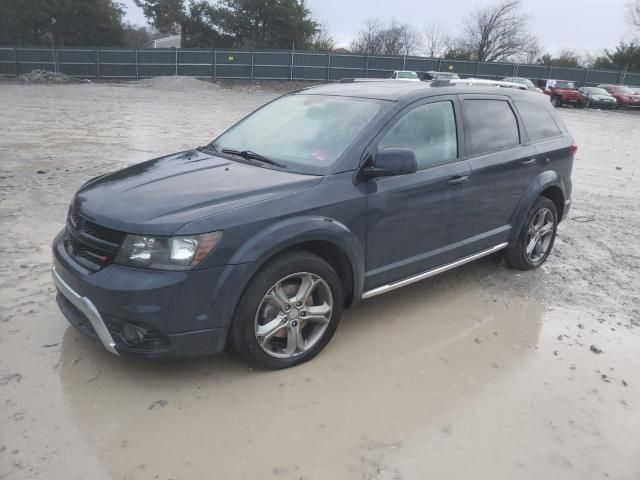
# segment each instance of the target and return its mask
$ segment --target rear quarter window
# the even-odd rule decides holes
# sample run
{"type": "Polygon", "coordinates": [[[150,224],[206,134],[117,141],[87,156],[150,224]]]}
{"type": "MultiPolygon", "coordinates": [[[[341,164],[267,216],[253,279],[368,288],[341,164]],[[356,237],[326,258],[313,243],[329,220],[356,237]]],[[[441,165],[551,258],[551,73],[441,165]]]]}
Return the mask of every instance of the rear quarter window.
{"type": "Polygon", "coordinates": [[[465,99],[463,105],[468,153],[475,155],[503,149],[520,145],[520,138],[517,120],[512,108],[506,100],[478,99],[465,99]]]}
{"type": "Polygon", "coordinates": [[[544,106],[537,103],[524,101],[516,101],[515,104],[520,114],[526,130],[531,141],[539,141],[555,137],[562,135],[562,131],[560,126],[550,111],[544,106]]]}

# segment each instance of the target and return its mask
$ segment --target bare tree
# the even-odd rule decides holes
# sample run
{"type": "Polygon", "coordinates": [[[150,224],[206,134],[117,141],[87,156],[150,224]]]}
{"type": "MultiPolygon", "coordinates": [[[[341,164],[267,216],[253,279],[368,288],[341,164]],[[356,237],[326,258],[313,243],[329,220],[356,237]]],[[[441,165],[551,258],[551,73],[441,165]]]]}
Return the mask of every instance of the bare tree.
{"type": "Polygon", "coordinates": [[[531,50],[533,45],[538,43],[536,37],[527,31],[528,16],[522,12],[522,5],[521,0],[504,0],[499,3],[479,8],[465,20],[462,41],[465,49],[471,52],[473,60],[489,62],[502,61],[514,59],[523,53],[531,50]]]}
{"type": "Polygon", "coordinates": [[[351,46],[352,51],[370,55],[411,55],[419,50],[421,43],[420,35],[408,24],[401,24],[396,19],[392,19],[387,26],[377,19],[371,19],[366,22],[363,28],[358,34],[351,46]]]}
{"type": "Polygon", "coordinates": [[[332,35],[326,22],[323,22],[318,25],[317,30],[313,37],[311,39],[311,48],[314,50],[326,51],[330,51],[334,49],[335,45],[335,40],[332,35]]]}
{"type": "Polygon", "coordinates": [[[628,6],[628,19],[629,23],[635,31],[636,35],[640,38],[640,0],[635,0],[630,2],[628,6]]]}
{"type": "Polygon", "coordinates": [[[435,22],[430,22],[424,29],[424,46],[423,50],[426,55],[431,58],[439,58],[443,56],[446,51],[450,50],[451,44],[451,39],[439,23],[435,22]]]}
{"type": "Polygon", "coordinates": [[[363,28],[358,32],[357,36],[353,41],[351,45],[351,50],[357,53],[368,54],[368,55],[381,53],[382,47],[380,36],[380,32],[384,29],[380,21],[376,19],[368,19],[365,23],[363,28]]]}

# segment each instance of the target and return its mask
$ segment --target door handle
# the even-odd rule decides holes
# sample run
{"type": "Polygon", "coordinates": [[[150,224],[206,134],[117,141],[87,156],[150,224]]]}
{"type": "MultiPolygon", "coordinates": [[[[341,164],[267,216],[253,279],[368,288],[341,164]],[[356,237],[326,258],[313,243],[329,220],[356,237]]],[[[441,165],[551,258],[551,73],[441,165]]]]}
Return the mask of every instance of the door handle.
{"type": "Polygon", "coordinates": [[[468,180],[470,176],[466,175],[459,175],[451,178],[448,182],[451,185],[455,185],[460,184],[468,180]]]}
{"type": "Polygon", "coordinates": [[[536,163],[536,158],[532,158],[530,159],[521,161],[521,165],[523,166],[527,166],[532,165],[536,163]]]}

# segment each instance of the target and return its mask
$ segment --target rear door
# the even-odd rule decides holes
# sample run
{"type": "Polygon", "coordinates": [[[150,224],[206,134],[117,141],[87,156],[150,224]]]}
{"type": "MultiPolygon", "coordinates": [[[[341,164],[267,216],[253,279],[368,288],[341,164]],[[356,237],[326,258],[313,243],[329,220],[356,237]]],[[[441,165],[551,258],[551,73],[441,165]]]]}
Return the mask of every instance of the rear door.
{"type": "Polygon", "coordinates": [[[460,95],[464,124],[466,151],[472,174],[461,191],[461,200],[465,207],[460,216],[454,219],[448,229],[450,233],[449,242],[457,245],[459,256],[467,255],[505,242],[509,239],[512,218],[530,182],[537,176],[540,169],[535,147],[528,142],[521,120],[509,97],[500,95],[469,95],[460,95]]]}
{"type": "Polygon", "coordinates": [[[469,178],[470,170],[468,163],[464,160],[457,128],[460,120],[458,103],[456,97],[443,95],[416,102],[403,110],[389,123],[372,144],[370,154],[386,147],[399,147],[411,149],[415,153],[419,171],[414,174],[380,178],[366,184],[367,192],[367,220],[365,289],[370,289],[380,285],[410,276],[450,261],[452,255],[448,245],[446,226],[449,217],[460,215],[457,198],[461,185],[469,178]]]}

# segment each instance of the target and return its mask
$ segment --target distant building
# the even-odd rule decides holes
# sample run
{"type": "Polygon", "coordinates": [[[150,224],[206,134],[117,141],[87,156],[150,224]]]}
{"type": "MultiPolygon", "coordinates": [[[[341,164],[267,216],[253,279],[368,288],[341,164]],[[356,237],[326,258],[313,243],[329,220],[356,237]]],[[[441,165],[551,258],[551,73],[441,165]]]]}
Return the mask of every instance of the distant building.
{"type": "Polygon", "coordinates": [[[345,48],[337,48],[333,50],[332,49],[332,53],[339,54],[351,54],[352,52],[345,48]]]}
{"type": "Polygon", "coordinates": [[[181,48],[181,35],[172,35],[170,36],[163,37],[152,41],[151,46],[154,48],[181,48]]]}

